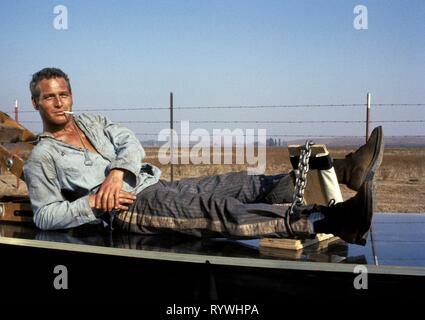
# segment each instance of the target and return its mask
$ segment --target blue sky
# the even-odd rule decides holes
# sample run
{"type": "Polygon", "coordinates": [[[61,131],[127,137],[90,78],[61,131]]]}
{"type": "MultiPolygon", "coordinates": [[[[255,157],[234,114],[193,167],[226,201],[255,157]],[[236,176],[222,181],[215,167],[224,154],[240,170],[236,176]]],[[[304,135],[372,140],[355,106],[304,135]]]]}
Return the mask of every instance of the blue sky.
{"type": "MultiPolygon", "coordinates": [[[[0,109],[10,113],[15,99],[19,100],[22,109],[31,110],[28,86],[31,74],[46,66],[60,67],[70,76],[74,98],[74,108],[90,109],[153,106],[168,107],[169,91],[173,91],[176,108],[180,106],[237,106],[303,104],[336,104],[365,103],[367,92],[372,92],[372,103],[425,103],[425,1],[348,1],[335,0],[287,1],[257,0],[199,1],[15,1],[0,1],[0,109]],[[368,30],[357,30],[353,27],[354,7],[360,4],[368,8],[368,30]],[[53,8],[60,4],[68,8],[68,30],[55,30],[53,8]]],[[[176,110],[175,120],[254,120],[258,121],[313,120],[364,120],[364,108],[340,108],[298,109],[238,109],[176,110]]],[[[218,124],[196,124],[192,127],[217,128],[267,128],[269,134],[344,135],[363,135],[363,124],[218,124]]],[[[425,119],[425,106],[419,107],[375,107],[372,120],[406,120],[425,119]]],[[[106,112],[102,112],[113,120],[168,120],[168,112],[163,110],[106,112]]],[[[388,135],[424,135],[423,123],[384,123],[384,129],[388,135]]],[[[132,124],[127,125],[139,133],[157,132],[167,124],[132,124]]],[[[37,113],[22,114],[22,120],[38,120],[37,113]]],[[[33,131],[41,131],[40,123],[26,123],[33,131]]]]}

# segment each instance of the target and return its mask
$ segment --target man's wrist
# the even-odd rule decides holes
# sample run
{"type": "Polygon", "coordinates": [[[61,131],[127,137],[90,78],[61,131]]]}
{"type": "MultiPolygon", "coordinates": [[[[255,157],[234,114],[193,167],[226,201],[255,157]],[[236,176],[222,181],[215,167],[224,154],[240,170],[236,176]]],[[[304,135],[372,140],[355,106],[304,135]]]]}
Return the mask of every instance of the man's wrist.
{"type": "Polygon", "coordinates": [[[114,176],[122,179],[124,177],[125,171],[124,169],[115,168],[110,171],[110,174],[113,174],[114,176]]]}
{"type": "Polygon", "coordinates": [[[88,196],[88,202],[91,209],[95,208],[95,203],[96,195],[92,195],[92,194],[88,196]]]}

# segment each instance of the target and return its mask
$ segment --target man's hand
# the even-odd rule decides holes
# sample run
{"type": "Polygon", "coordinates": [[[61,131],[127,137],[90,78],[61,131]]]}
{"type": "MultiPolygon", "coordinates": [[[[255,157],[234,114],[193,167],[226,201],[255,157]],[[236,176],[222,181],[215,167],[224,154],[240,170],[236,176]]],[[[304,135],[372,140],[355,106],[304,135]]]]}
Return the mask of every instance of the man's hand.
{"type": "Polygon", "coordinates": [[[96,195],[95,200],[95,208],[100,209],[104,211],[111,211],[114,209],[120,209],[120,205],[121,207],[123,203],[125,204],[129,202],[123,202],[129,200],[128,194],[123,196],[122,195],[122,189],[123,183],[124,171],[120,169],[112,169],[105,180],[100,187],[96,195]]]}
{"type": "MultiPolygon", "coordinates": [[[[129,206],[135,202],[136,196],[122,190],[119,194],[118,201],[118,205],[117,209],[127,211],[129,206]]],[[[91,208],[95,208],[96,204],[96,199],[97,195],[90,195],[89,198],[89,204],[91,208]]],[[[105,211],[107,211],[102,208],[99,208],[105,211]]]]}

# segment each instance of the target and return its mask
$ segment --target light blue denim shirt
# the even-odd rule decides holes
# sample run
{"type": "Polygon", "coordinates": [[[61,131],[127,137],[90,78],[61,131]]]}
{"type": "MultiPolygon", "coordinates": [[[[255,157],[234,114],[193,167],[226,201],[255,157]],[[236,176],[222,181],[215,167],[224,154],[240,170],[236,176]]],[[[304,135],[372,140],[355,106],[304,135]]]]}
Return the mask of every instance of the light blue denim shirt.
{"type": "Polygon", "coordinates": [[[87,196],[96,192],[105,179],[111,169],[118,168],[125,170],[123,189],[134,194],[159,181],[161,173],[160,169],[147,163],[141,163],[146,154],[139,141],[131,130],[111,122],[104,117],[87,114],[82,114],[75,118],[77,124],[99,153],[88,152],[58,140],[48,133],[40,134],[36,144],[24,166],[24,173],[34,214],[34,222],[38,228],[45,230],[71,228],[96,220],[95,211],[90,208],[87,196]]]}

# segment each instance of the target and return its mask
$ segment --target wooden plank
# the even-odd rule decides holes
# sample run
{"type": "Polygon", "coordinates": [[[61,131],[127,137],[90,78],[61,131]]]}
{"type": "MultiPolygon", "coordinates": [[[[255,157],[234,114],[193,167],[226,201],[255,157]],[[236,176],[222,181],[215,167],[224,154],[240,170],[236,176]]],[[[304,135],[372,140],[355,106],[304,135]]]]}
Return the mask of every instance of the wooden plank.
{"type": "MultiPolygon", "coordinates": [[[[322,144],[316,144],[311,146],[311,157],[312,157],[324,156],[329,155],[328,149],[327,151],[326,145],[322,144]]],[[[292,157],[296,156],[300,156],[301,152],[301,146],[303,145],[288,145],[289,156],[292,157]]]]}
{"type": "Polygon", "coordinates": [[[10,171],[12,173],[17,177],[23,180],[24,180],[23,169],[24,162],[22,158],[21,158],[17,155],[11,153],[11,152],[1,145],[0,146],[0,161],[2,162],[2,166],[6,166],[6,161],[11,160],[13,164],[12,167],[8,168],[10,171]]]}
{"type": "Polygon", "coordinates": [[[17,222],[28,222],[33,223],[32,214],[32,210],[29,201],[27,202],[0,202],[0,221],[17,222]]]}
{"type": "MultiPolygon", "coordinates": [[[[330,200],[333,199],[339,202],[343,201],[342,196],[334,170],[332,167],[327,170],[322,170],[314,169],[310,166],[307,176],[307,182],[304,195],[304,200],[306,204],[318,204],[327,206],[330,200]]],[[[324,144],[319,144],[311,146],[311,156],[310,161],[314,158],[320,158],[327,163],[332,160],[326,147],[324,144]],[[326,160],[321,157],[327,158],[326,160]]],[[[301,145],[289,145],[288,148],[290,158],[293,166],[295,165],[293,160],[300,156],[301,145]]],[[[293,169],[297,171],[297,167],[293,169]]],[[[298,160],[296,165],[298,167],[298,160]]]]}
{"type": "MultiPolygon", "coordinates": [[[[316,204],[327,205],[328,201],[324,192],[324,190],[321,184],[319,174],[319,170],[310,170],[307,174],[307,183],[305,191],[304,199],[306,204],[316,204]]],[[[311,146],[311,157],[329,156],[329,152],[324,144],[316,144],[311,146]]],[[[301,152],[302,145],[289,145],[288,147],[289,157],[299,157],[301,152]]]]}
{"type": "Polygon", "coordinates": [[[36,139],[36,135],[27,129],[17,122],[4,112],[0,111],[0,131],[3,133],[0,137],[0,142],[4,143],[5,142],[13,143],[21,141],[22,142],[34,141],[36,139]]]}
{"type": "Polygon", "coordinates": [[[294,250],[300,250],[312,245],[317,244],[321,242],[326,240],[328,243],[339,238],[331,234],[317,234],[314,239],[306,239],[302,240],[298,239],[280,238],[264,238],[260,239],[260,247],[267,247],[283,249],[294,250]]]}

